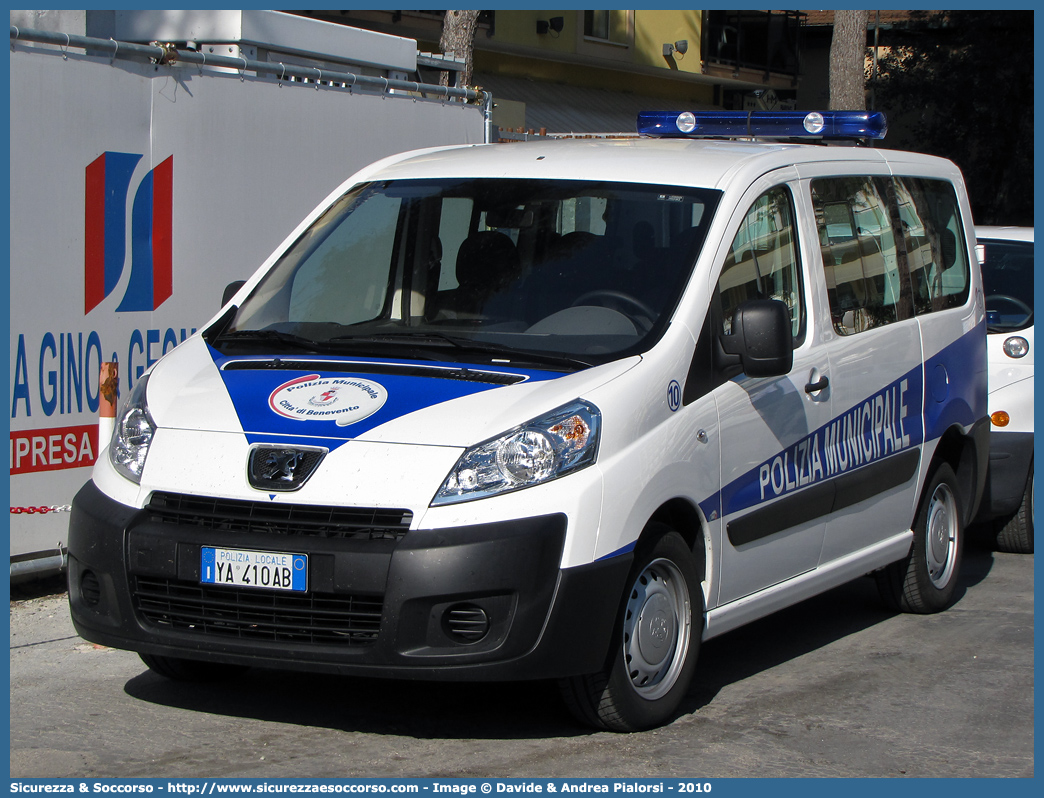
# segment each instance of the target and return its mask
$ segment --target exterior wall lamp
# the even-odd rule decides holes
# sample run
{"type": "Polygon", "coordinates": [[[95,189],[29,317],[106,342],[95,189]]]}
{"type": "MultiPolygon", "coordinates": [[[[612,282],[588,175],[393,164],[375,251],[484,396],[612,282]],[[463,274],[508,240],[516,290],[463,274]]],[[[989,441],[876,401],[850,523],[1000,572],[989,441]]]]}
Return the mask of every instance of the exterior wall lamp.
{"type": "Polygon", "coordinates": [[[560,16],[552,17],[548,20],[536,20],[536,31],[538,35],[542,35],[546,34],[550,31],[554,34],[560,33],[563,29],[564,25],[564,17],[560,16]]]}
{"type": "Polygon", "coordinates": [[[675,52],[680,56],[684,56],[688,48],[688,41],[683,39],[672,43],[664,43],[662,47],[663,56],[666,58],[671,58],[675,52]]]}

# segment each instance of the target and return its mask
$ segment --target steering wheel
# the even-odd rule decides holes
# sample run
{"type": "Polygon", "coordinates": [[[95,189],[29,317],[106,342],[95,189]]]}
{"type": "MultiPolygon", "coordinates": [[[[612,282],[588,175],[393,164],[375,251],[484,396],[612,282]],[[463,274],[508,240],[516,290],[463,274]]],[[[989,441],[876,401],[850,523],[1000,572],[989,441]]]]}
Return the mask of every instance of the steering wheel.
{"type": "Polygon", "coordinates": [[[1026,314],[1026,322],[1028,323],[1032,318],[1034,311],[1028,304],[1013,296],[1004,294],[995,294],[985,297],[985,304],[987,306],[994,301],[1006,302],[1015,306],[1020,311],[1026,314]]]}
{"type": "Polygon", "coordinates": [[[648,305],[634,297],[621,291],[610,289],[596,289],[583,294],[572,303],[573,307],[593,304],[618,310],[620,305],[625,308],[621,311],[633,321],[641,323],[644,330],[650,329],[657,315],[648,305]],[[593,303],[592,300],[600,300],[593,303]]]}

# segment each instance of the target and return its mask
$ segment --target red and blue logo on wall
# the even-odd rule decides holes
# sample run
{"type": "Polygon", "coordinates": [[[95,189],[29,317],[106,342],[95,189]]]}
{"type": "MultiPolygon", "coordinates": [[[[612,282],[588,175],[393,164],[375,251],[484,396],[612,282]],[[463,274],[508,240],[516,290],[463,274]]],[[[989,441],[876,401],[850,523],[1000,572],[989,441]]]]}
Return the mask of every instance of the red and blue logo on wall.
{"type": "MultiPolygon", "coordinates": [[[[131,178],[142,154],[105,152],[85,168],[85,315],[102,302],[118,285],[126,263],[126,212],[131,178]]],[[[131,273],[118,312],[155,310],[172,295],[172,197],[173,155],[148,172],[137,188],[131,210],[131,273]]]]}

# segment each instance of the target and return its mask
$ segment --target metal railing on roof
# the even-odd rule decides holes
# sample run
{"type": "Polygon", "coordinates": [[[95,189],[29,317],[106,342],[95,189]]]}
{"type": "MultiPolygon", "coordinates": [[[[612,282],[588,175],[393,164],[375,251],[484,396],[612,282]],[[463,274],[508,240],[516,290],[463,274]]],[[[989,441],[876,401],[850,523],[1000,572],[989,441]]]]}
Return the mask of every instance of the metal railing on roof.
{"type": "Polygon", "coordinates": [[[157,64],[170,65],[181,63],[226,68],[284,79],[351,89],[357,87],[385,91],[402,91],[485,105],[491,109],[491,94],[480,90],[365,75],[276,62],[251,60],[241,57],[210,55],[191,49],[177,49],[174,45],[156,42],[147,45],[36,29],[21,29],[12,25],[9,30],[12,42],[31,42],[55,45],[61,48],[74,48],[83,49],[93,55],[108,55],[111,59],[121,58],[150,61],[157,64]]]}

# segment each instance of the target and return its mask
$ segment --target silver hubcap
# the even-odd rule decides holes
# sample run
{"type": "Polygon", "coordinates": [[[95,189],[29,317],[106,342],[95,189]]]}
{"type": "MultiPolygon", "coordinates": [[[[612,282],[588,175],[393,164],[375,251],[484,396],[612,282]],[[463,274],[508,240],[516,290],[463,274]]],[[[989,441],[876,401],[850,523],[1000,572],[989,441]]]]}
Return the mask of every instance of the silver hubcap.
{"type": "Polygon", "coordinates": [[[655,700],[667,693],[676,682],[685,661],[690,641],[691,625],[691,608],[684,578],[675,564],[668,559],[658,559],[649,564],[636,579],[626,604],[623,634],[623,652],[631,684],[639,695],[649,700],[655,700]]]}
{"type": "Polygon", "coordinates": [[[957,506],[954,495],[948,485],[944,483],[937,486],[929,504],[927,520],[927,562],[929,578],[935,587],[941,589],[948,584],[953,575],[957,549],[957,537],[959,532],[957,506]]]}

